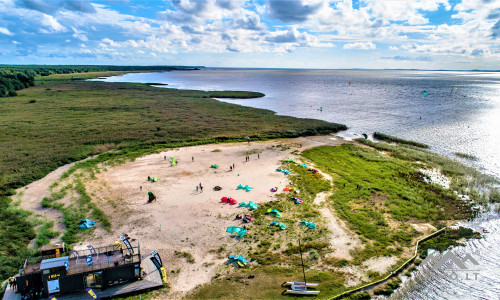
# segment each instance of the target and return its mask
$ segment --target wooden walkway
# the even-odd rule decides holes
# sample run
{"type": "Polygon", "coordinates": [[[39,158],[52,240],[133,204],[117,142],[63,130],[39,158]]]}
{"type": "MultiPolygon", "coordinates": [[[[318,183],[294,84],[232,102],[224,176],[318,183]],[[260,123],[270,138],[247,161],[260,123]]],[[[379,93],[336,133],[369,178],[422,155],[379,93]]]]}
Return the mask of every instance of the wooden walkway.
{"type": "MultiPolygon", "coordinates": [[[[107,288],[104,290],[97,289],[93,291],[101,298],[109,298],[114,296],[123,295],[131,293],[143,292],[163,286],[160,274],[155,266],[150,259],[150,255],[142,257],[141,267],[146,274],[143,279],[129,283],[122,284],[117,286],[107,288]]],[[[88,292],[80,292],[66,295],[61,295],[55,296],[59,300],[71,300],[88,299],[89,297],[88,292]]],[[[7,288],[3,298],[3,300],[21,300],[21,295],[9,288],[7,288]]]]}

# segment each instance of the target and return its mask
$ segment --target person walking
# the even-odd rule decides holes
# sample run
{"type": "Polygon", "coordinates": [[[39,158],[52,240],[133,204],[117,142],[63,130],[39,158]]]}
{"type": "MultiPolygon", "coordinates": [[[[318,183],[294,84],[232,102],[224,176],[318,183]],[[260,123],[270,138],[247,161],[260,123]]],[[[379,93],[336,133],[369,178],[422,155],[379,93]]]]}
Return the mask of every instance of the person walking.
{"type": "Polygon", "coordinates": [[[235,164],[233,162],[233,170],[235,168],[235,164]]]}
{"type": "Polygon", "coordinates": [[[197,184],[196,188],[196,192],[200,191],[199,190],[199,186],[197,184]]]}
{"type": "Polygon", "coordinates": [[[200,189],[202,193],[203,191],[203,187],[200,183],[200,189]]]}

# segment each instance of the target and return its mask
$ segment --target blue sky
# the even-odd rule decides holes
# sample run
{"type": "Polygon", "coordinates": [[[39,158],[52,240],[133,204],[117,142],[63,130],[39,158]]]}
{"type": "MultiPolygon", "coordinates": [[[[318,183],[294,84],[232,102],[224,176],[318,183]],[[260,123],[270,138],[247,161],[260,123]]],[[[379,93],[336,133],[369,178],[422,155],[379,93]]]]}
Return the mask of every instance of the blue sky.
{"type": "Polygon", "coordinates": [[[103,64],[126,65],[200,65],[212,67],[325,68],[406,68],[429,69],[500,69],[500,0],[338,0],[175,0],[155,1],[111,0],[105,1],[45,0],[0,0],[0,64],[103,64]]]}

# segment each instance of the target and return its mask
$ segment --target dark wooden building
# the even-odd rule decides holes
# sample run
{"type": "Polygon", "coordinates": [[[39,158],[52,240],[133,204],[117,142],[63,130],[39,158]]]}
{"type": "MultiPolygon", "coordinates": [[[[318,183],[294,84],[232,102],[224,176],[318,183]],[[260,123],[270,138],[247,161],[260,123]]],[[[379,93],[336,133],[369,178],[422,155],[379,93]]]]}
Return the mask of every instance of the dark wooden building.
{"type": "Polygon", "coordinates": [[[71,293],[84,291],[89,288],[98,291],[113,286],[132,281],[138,280],[141,275],[140,264],[141,266],[141,257],[139,245],[131,248],[133,252],[120,245],[109,246],[79,251],[74,251],[68,256],[63,256],[46,259],[44,256],[27,259],[17,279],[18,290],[22,295],[29,294],[36,298],[39,295],[46,297],[54,295],[62,295],[71,293]]]}

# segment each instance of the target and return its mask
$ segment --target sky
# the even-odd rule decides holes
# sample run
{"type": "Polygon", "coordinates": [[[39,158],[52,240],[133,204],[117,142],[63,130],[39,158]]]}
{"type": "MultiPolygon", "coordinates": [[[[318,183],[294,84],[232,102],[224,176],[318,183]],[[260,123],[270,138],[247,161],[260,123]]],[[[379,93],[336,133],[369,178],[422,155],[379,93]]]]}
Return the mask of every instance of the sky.
{"type": "Polygon", "coordinates": [[[346,69],[355,68],[378,69],[395,69],[500,70],[500,0],[272,0],[170,0],[156,1],[110,0],[106,1],[66,0],[0,0],[0,64],[88,64],[111,65],[177,65],[214,67],[346,69]]]}

